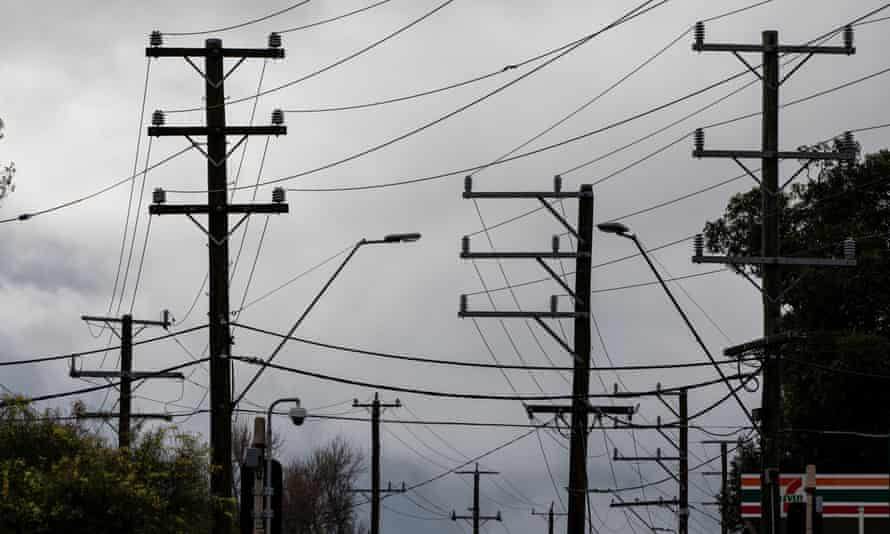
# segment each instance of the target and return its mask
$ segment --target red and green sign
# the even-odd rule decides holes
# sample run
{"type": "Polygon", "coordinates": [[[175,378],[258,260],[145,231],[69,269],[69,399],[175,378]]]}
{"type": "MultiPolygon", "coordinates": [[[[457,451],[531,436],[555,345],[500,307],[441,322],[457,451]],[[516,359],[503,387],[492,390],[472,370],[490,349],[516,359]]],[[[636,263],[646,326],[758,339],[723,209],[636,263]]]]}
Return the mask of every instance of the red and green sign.
{"type": "MultiPolygon", "coordinates": [[[[821,498],[823,517],[858,517],[861,509],[866,517],[887,517],[890,512],[888,484],[888,475],[859,474],[817,475],[816,498],[821,498]]],[[[760,518],[761,506],[761,489],[760,476],[756,474],[744,474],[742,478],[742,518],[760,518]]],[[[796,502],[805,502],[804,474],[782,474],[780,478],[780,495],[782,503],[782,515],[786,515],[790,504],[796,502]]]]}

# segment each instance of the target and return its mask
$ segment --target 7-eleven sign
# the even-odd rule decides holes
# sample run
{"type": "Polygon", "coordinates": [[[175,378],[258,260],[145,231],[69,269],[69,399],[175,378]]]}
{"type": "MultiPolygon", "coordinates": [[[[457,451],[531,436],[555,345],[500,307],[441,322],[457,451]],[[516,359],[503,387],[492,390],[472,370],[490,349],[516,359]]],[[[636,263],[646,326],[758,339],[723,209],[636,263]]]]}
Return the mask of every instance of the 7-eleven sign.
{"type": "MultiPolygon", "coordinates": [[[[821,497],[823,504],[823,517],[858,517],[860,507],[866,517],[888,517],[888,476],[872,474],[852,474],[832,475],[817,475],[816,484],[816,496],[821,497]]],[[[741,482],[741,510],[743,518],[759,518],[761,511],[761,487],[759,474],[743,474],[741,482]]],[[[780,498],[782,505],[782,516],[786,516],[791,503],[805,502],[804,474],[782,474],[780,478],[780,498]]]]}

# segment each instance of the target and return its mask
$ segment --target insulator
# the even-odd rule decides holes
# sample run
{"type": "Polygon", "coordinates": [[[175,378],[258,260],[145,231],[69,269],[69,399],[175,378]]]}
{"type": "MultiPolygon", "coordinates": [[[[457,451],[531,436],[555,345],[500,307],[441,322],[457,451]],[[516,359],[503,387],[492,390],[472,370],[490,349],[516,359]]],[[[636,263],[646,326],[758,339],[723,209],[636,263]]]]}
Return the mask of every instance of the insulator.
{"type": "Polygon", "coordinates": [[[473,179],[471,175],[467,175],[465,178],[464,183],[464,188],[466,193],[472,193],[473,179]]]}
{"type": "Polygon", "coordinates": [[[550,309],[552,313],[556,313],[558,309],[558,296],[556,295],[551,295],[550,300],[550,309]]]}
{"type": "Polygon", "coordinates": [[[283,203],[286,199],[286,190],[282,187],[279,186],[274,188],[272,192],[272,201],[276,203],[283,203]]]}
{"type": "Polygon", "coordinates": [[[853,50],[854,38],[854,28],[850,25],[846,25],[843,31],[843,39],[844,47],[849,50],[853,50]]]}
{"type": "Polygon", "coordinates": [[[558,193],[561,192],[562,188],[562,179],[561,175],[555,175],[554,178],[554,192],[558,193]]]}
{"type": "Polygon", "coordinates": [[[155,110],[152,114],[152,126],[163,126],[165,123],[165,115],[163,111],[159,110],[155,110]]]}
{"type": "Polygon", "coordinates": [[[846,238],[843,243],[843,251],[845,259],[851,260],[855,259],[856,255],[856,241],[852,238],[846,238]]]}
{"type": "Polygon", "coordinates": [[[467,255],[470,251],[470,237],[468,236],[463,236],[461,242],[462,252],[467,255]]]}
{"type": "Polygon", "coordinates": [[[466,312],[467,308],[467,295],[463,294],[461,295],[460,296],[460,311],[462,312],[466,312]]]}
{"type": "Polygon", "coordinates": [[[856,142],[852,132],[846,131],[843,135],[843,145],[842,150],[846,152],[851,152],[855,154],[858,151],[856,142]]]}
{"type": "Polygon", "coordinates": [[[166,191],[161,188],[155,188],[153,191],[153,202],[156,204],[164,204],[166,201],[166,191]]]}
{"type": "Polygon", "coordinates": [[[157,30],[153,30],[150,35],[150,47],[158,47],[162,46],[163,42],[163,37],[161,32],[157,30]]]}
{"type": "Polygon", "coordinates": [[[614,460],[618,460],[619,458],[618,448],[614,448],[613,451],[613,458],[614,460]]]}
{"type": "Polygon", "coordinates": [[[704,146],[705,138],[704,130],[701,128],[697,128],[694,133],[694,147],[695,151],[699,152],[704,150],[704,146]]]}
{"type": "Polygon", "coordinates": [[[694,29],[695,45],[698,50],[703,46],[705,37],[705,27],[703,22],[700,21],[695,23],[694,29]]]}
{"type": "Polygon", "coordinates": [[[283,110],[279,109],[273,109],[271,117],[271,121],[272,125],[279,126],[284,124],[284,114],[283,110]]]}
{"type": "Polygon", "coordinates": [[[694,255],[699,257],[704,255],[704,238],[702,234],[696,234],[694,238],[694,255]]]}
{"type": "Polygon", "coordinates": [[[560,244],[560,238],[557,234],[552,237],[552,249],[554,253],[558,253],[559,252],[560,244]]]}
{"type": "Polygon", "coordinates": [[[275,32],[269,33],[268,42],[268,48],[281,48],[282,44],[282,38],[280,34],[275,32]]]}

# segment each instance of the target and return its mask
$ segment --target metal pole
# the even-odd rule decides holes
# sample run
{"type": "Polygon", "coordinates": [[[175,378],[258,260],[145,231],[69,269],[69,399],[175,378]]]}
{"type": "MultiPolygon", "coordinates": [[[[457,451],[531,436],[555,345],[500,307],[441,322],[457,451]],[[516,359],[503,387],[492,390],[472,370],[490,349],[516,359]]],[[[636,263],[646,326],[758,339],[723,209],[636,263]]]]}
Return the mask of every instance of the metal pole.
{"type": "Polygon", "coordinates": [[[376,393],[371,407],[372,417],[372,464],[371,468],[372,484],[371,532],[371,534],[379,534],[380,530],[380,435],[379,431],[380,417],[380,402],[378,394],[376,393]]]}
{"type": "Polygon", "coordinates": [[[551,502],[551,506],[549,510],[548,517],[548,530],[549,534],[554,534],[554,504],[555,503],[551,502]]]}
{"type": "Polygon", "coordinates": [[[120,410],[118,431],[119,443],[119,449],[129,448],[131,444],[130,424],[131,413],[132,351],[133,330],[132,329],[133,322],[131,314],[126,314],[122,316],[121,341],[121,373],[120,396],[120,410]]]}
{"type": "Polygon", "coordinates": [[[582,185],[579,201],[578,224],[578,257],[576,261],[575,292],[575,312],[580,314],[574,320],[574,361],[570,453],[570,465],[567,528],[568,534],[585,534],[585,512],[588,483],[587,476],[587,442],[589,378],[591,343],[590,319],[592,235],[593,231],[593,194],[591,185],[582,185]]]}
{"type": "Polygon", "coordinates": [[[264,491],[266,484],[266,477],[269,470],[267,466],[267,459],[272,453],[266,449],[266,433],[265,426],[266,420],[261,417],[255,417],[254,426],[253,446],[262,451],[262,463],[263,471],[256,470],[254,481],[253,509],[254,517],[248,518],[241,517],[241,522],[249,520],[253,523],[253,534],[269,534],[265,528],[265,523],[261,512],[265,510],[264,491]]]}
{"type": "MultiPolygon", "coordinates": [[[[209,321],[211,432],[211,496],[216,499],[230,499],[232,484],[231,421],[231,367],[226,358],[230,355],[228,274],[228,235],[226,137],[224,130],[226,123],[224,81],[224,62],[221,39],[207,39],[205,43],[208,53],[205,60],[206,124],[209,130],[207,137],[208,214],[209,286],[209,321]]],[[[212,515],[212,533],[217,534],[232,534],[231,516],[224,507],[216,506],[212,515]]]]}
{"type": "MultiPolygon", "coordinates": [[[[763,53],[763,68],[762,175],[762,256],[767,257],[779,257],[779,216],[778,211],[779,173],[777,153],[779,144],[779,89],[780,79],[777,31],[764,31],[762,35],[763,53]]],[[[780,512],[777,487],[780,469],[779,422],[781,407],[781,371],[780,362],[774,348],[767,346],[764,367],[762,401],[762,479],[770,486],[767,491],[762,491],[762,521],[761,530],[766,534],[779,534],[780,512]]],[[[765,264],[763,268],[763,326],[765,339],[776,334],[780,331],[780,306],[781,274],[778,264],[765,264]]]]}
{"type": "Polygon", "coordinates": [[[479,494],[480,478],[479,466],[477,462],[475,466],[474,479],[473,511],[473,534],[480,534],[480,496],[479,494]]]}
{"type": "Polygon", "coordinates": [[[680,450],[679,473],[680,478],[679,499],[680,503],[678,513],[679,525],[678,534],[688,534],[689,506],[689,483],[688,478],[689,474],[688,461],[688,412],[687,395],[688,393],[686,389],[680,391],[679,402],[680,427],[679,432],[679,446],[680,450]]]}
{"type": "Polygon", "coordinates": [[[728,500],[728,446],[726,442],[720,442],[721,456],[721,495],[720,499],[721,521],[721,534],[728,534],[728,527],[726,519],[726,504],[728,500]]]}

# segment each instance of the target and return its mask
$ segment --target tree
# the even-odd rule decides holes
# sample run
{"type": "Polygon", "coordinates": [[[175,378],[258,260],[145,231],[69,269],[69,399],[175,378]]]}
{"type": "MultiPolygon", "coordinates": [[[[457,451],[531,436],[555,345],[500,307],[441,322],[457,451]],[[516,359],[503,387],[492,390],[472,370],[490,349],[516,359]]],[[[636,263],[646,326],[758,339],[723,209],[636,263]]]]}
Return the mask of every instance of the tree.
{"type": "Polygon", "coordinates": [[[223,503],[214,503],[208,493],[208,450],[193,436],[179,432],[173,427],[164,427],[139,435],[131,449],[119,450],[109,447],[103,438],[88,431],[76,420],[65,420],[57,409],[39,412],[23,402],[0,407],[0,534],[65,532],[72,533],[115,532],[148,533],[175,533],[196,531],[208,524],[211,507],[223,503]]]}
{"type": "Polygon", "coordinates": [[[365,471],[363,455],[359,449],[352,446],[342,437],[336,437],[323,446],[315,449],[308,457],[295,459],[286,465],[284,475],[284,486],[285,532],[292,534],[358,534],[368,531],[356,518],[356,494],[351,491],[360,475],[365,471]]]}
{"type": "MultiPolygon", "coordinates": [[[[856,240],[858,266],[851,268],[797,267],[783,269],[781,330],[803,333],[805,339],[782,346],[783,369],[782,448],[786,453],[781,466],[784,472],[801,472],[807,463],[815,464],[820,472],[888,472],[887,442],[853,435],[824,433],[835,430],[886,434],[890,426],[890,412],[873,408],[890,403],[888,380],[873,376],[875,370],[890,368],[890,253],[887,246],[890,235],[890,151],[880,151],[852,164],[824,164],[813,178],[779,194],[782,256],[842,256],[845,239],[852,237],[856,240]]],[[[761,229],[760,189],[756,188],[731,198],[723,217],[705,226],[709,250],[728,255],[760,255],[761,229]]],[[[747,267],[746,274],[760,277],[759,268],[747,267]]]]}

